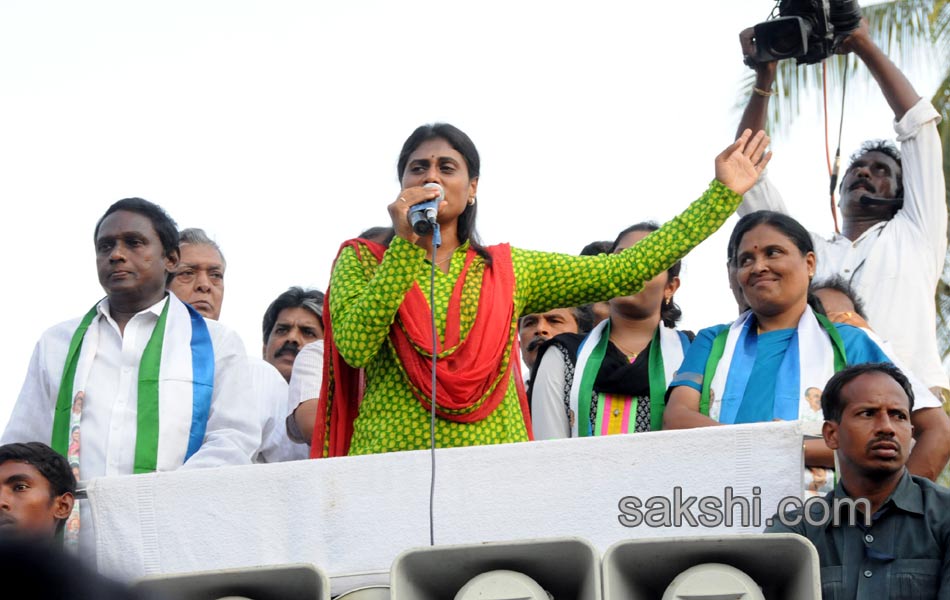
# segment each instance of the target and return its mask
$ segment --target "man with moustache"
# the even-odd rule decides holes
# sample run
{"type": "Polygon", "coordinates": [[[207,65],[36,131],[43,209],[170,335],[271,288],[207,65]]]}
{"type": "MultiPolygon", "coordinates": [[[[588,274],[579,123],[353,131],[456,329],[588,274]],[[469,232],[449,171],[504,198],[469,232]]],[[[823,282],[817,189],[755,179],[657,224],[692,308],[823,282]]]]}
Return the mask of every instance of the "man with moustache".
{"type": "Polygon", "coordinates": [[[314,289],[305,289],[293,286],[276,298],[270,305],[265,313],[262,324],[263,334],[263,358],[278,369],[285,380],[289,383],[295,358],[303,346],[323,338],[323,325],[322,320],[324,293],[314,289]]]}
{"type": "MultiPolygon", "coordinates": [[[[246,353],[238,335],[213,321],[208,321],[165,289],[167,275],[176,269],[179,261],[178,233],[174,222],[159,206],[137,197],[114,202],[95,225],[94,244],[99,281],[107,295],[83,317],[47,329],[36,345],[26,379],[0,443],[51,440],[51,447],[77,465],[83,479],[190,468],[249,463],[252,452],[260,445],[261,430],[258,418],[248,418],[246,407],[251,401],[245,367],[246,353]]],[[[82,521],[82,546],[91,550],[92,534],[91,520],[82,521]]]]}
{"type": "MultiPolygon", "coordinates": [[[[181,256],[177,270],[169,276],[168,289],[203,315],[206,319],[219,320],[224,297],[226,261],[218,244],[200,228],[188,228],[179,232],[181,256]]],[[[288,411],[288,383],[274,366],[260,358],[249,356],[247,360],[253,398],[259,406],[262,431],[261,445],[253,455],[253,461],[257,463],[289,461],[307,458],[309,447],[304,443],[296,443],[288,437],[285,418],[288,411]]]]}
{"type": "MultiPolygon", "coordinates": [[[[892,143],[878,140],[866,142],[854,155],[840,183],[839,207],[842,217],[842,233],[827,237],[812,233],[818,260],[815,280],[826,280],[836,275],[843,277],[866,303],[867,319],[882,338],[887,340],[907,367],[939,396],[950,387],[937,347],[935,293],[947,249],[947,209],[941,144],[937,128],[941,116],[927,100],[920,97],[906,77],[871,40],[866,19],[840,46],[838,53],[854,53],[873,75],[895,116],[895,127],[900,150],[892,143]]],[[[776,62],[755,63],[754,33],[749,29],[739,35],[746,59],[756,72],[756,82],[738,128],[764,126],[776,70],[776,62]]],[[[743,215],[763,208],[791,214],[774,185],[765,175],[746,195],[737,213],[743,215]]],[[[936,476],[950,452],[941,448],[933,452],[932,476],[936,476]]],[[[936,411],[929,417],[936,422],[936,411]]]]}
{"type": "Polygon", "coordinates": [[[585,334],[593,328],[595,321],[595,313],[593,305],[584,305],[576,307],[554,309],[544,313],[535,313],[522,316],[519,322],[519,337],[522,359],[527,368],[525,376],[526,393],[530,410],[532,410],[533,384],[541,356],[548,347],[544,344],[561,333],[574,333],[585,334]]]}
{"type": "Polygon", "coordinates": [[[819,554],[823,597],[870,599],[904,598],[944,598],[950,591],[950,491],[926,479],[910,474],[905,466],[911,449],[914,394],[906,376],[891,363],[866,363],[843,369],[830,379],[821,398],[824,421],[822,434],[828,447],[836,450],[840,475],[835,489],[819,501],[814,500],[805,506],[809,517],[805,518],[801,508],[771,520],[766,533],[796,533],[807,537],[815,546],[819,554]]]}
{"type": "Polygon", "coordinates": [[[519,322],[519,336],[522,358],[530,373],[536,364],[538,347],[546,341],[561,333],[585,333],[590,330],[593,325],[593,313],[590,306],[586,306],[553,309],[545,313],[535,313],[522,316],[519,322]]]}

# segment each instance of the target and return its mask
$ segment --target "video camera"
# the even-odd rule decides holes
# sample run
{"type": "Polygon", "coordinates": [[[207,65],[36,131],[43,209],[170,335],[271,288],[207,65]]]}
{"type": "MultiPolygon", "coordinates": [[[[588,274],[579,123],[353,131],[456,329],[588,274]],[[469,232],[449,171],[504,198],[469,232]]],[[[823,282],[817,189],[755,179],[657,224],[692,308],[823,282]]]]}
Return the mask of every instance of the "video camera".
{"type": "Polygon", "coordinates": [[[779,17],[770,19],[754,26],[756,50],[753,60],[758,63],[791,58],[796,58],[798,64],[810,64],[819,62],[832,54],[841,41],[858,28],[862,16],[858,0],[778,0],[779,17]]]}

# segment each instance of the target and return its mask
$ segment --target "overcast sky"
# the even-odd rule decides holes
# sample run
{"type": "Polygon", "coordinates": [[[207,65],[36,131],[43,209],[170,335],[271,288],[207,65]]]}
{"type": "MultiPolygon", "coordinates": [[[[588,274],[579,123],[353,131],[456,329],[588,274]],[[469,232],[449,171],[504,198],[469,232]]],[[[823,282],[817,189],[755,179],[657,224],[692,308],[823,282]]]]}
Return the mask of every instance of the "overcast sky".
{"type": "MultiPolygon", "coordinates": [[[[773,4],[766,0],[646,2],[336,2],[270,1],[55,2],[10,0],[0,4],[0,198],[8,215],[1,243],[8,277],[0,308],[7,318],[0,355],[0,426],[4,425],[20,388],[35,341],[50,325],[81,315],[102,296],[95,272],[92,232],[97,219],[114,200],[137,195],[162,205],[182,227],[203,227],[221,244],[228,262],[222,322],[240,332],[250,354],[261,352],[261,318],[268,303],[291,284],[325,288],[338,243],[370,226],[390,224],[385,206],[399,194],[394,165],[402,142],[419,123],[447,120],[471,135],[482,155],[479,228],[486,242],[575,253],[592,240],[611,239],[625,226],[646,219],[667,220],[700,195],[713,175],[713,157],[732,140],[739,116],[734,107],[743,74],[737,31],[765,19],[773,4]]],[[[809,105],[791,133],[773,141],[772,175],[806,227],[830,232],[822,129],[816,103],[809,105]]],[[[724,277],[725,243],[735,218],[686,259],[678,296],[687,329],[732,320],[735,309],[724,277]]],[[[891,115],[879,91],[851,90],[843,147],[848,154],[866,137],[893,137],[891,115]]],[[[914,81],[923,95],[932,94],[936,81],[914,81]]]]}

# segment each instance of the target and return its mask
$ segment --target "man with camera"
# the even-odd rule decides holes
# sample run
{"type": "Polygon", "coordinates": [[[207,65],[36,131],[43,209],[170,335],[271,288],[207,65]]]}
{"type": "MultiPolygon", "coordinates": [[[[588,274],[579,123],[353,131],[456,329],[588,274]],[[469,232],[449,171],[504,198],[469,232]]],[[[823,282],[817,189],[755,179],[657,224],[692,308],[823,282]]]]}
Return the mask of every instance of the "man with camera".
{"type": "MultiPolygon", "coordinates": [[[[818,256],[816,281],[839,275],[851,284],[865,302],[869,323],[891,346],[908,367],[938,395],[950,386],[937,349],[935,291],[942,270],[947,247],[947,213],[941,147],[936,125],[941,117],[927,100],[920,97],[905,76],[872,41],[865,18],[833,49],[839,53],[853,52],[869,68],[895,115],[895,127],[902,150],[885,141],[866,142],[852,158],[841,182],[839,207],[843,218],[842,233],[827,238],[811,233],[818,256]]],[[[950,457],[950,421],[940,408],[929,408],[913,414],[917,446],[907,465],[912,473],[935,479],[950,457]]],[[[774,60],[761,61],[764,39],[756,40],[753,28],[739,34],[746,62],[756,71],[756,82],[738,129],[763,128],[777,68],[774,60]]],[[[790,213],[774,185],[764,176],[746,195],[738,211],[740,216],[760,209],[790,213]]]]}

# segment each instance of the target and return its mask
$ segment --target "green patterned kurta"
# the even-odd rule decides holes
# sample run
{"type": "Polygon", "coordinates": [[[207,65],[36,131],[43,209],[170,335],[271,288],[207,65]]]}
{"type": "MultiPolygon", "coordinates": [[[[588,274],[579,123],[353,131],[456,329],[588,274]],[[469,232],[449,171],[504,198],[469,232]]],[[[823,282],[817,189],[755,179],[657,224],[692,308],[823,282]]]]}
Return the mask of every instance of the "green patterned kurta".
{"type": "MultiPolygon", "coordinates": [[[[331,277],[330,308],[336,343],[341,356],[352,366],[365,369],[366,389],[355,424],[349,454],[365,454],[427,448],[430,440],[428,411],[416,400],[387,335],[396,313],[412,283],[418,283],[428,299],[430,268],[424,249],[396,236],[378,266],[370,251],[361,252],[362,261],[351,247],[344,250],[338,258],[331,277]]],[[[515,280],[513,332],[520,315],[601,301],[638,292],[644,283],[662,272],[719,228],[735,210],[742,198],[715,180],[705,194],[684,212],[635,245],[616,255],[576,256],[511,248],[515,280]]],[[[468,424],[437,419],[436,444],[445,447],[527,441],[527,435],[513,376],[502,404],[484,420],[468,424]]],[[[463,267],[468,243],[455,251],[447,274],[436,268],[435,295],[437,328],[443,340],[448,299],[463,267]]],[[[480,257],[475,257],[463,288],[461,310],[461,335],[467,336],[476,314],[484,263],[480,257]]]]}

